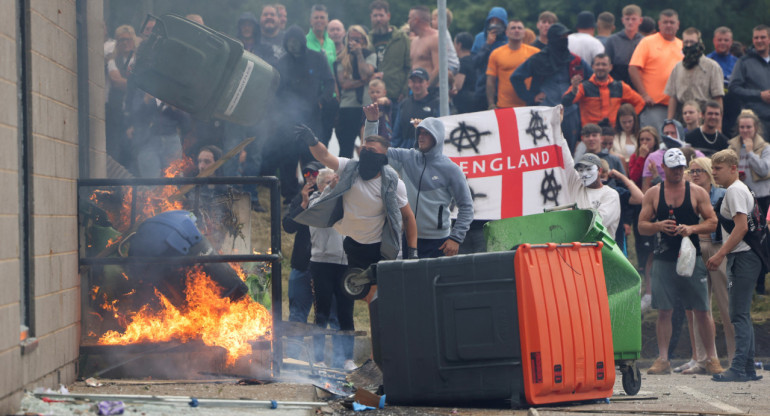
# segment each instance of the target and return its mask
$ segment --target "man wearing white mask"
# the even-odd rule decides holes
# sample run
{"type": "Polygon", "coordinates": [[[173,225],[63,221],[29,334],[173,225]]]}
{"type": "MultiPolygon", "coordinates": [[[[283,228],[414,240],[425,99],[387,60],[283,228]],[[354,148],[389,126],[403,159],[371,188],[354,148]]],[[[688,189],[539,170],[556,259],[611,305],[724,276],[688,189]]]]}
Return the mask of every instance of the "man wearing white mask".
{"type": "MultiPolygon", "coordinates": [[[[619,224],[621,209],[619,195],[612,187],[603,185],[600,177],[603,172],[602,161],[595,153],[585,153],[575,164],[573,169],[567,169],[569,185],[575,196],[575,202],[579,209],[593,209],[598,211],[604,226],[608,231],[609,235],[614,236],[619,224]]],[[[564,166],[570,166],[566,162],[564,166]]]]}

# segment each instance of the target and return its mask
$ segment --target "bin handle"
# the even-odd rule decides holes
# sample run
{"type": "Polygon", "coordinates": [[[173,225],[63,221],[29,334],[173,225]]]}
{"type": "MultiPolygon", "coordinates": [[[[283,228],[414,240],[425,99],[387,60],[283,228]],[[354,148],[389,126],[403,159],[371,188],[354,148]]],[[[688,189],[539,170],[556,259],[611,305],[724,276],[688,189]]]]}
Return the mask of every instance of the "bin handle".
{"type": "Polygon", "coordinates": [[[561,211],[566,210],[573,210],[577,209],[577,203],[573,203],[571,204],[560,205],[552,207],[547,207],[542,210],[545,212],[561,211]]]}

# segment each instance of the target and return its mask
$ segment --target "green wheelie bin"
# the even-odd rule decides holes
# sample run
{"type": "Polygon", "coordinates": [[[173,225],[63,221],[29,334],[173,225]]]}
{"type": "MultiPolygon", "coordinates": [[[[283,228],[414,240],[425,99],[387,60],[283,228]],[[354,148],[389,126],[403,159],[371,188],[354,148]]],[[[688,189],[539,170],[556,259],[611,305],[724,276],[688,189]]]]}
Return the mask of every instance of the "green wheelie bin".
{"type": "Polygon", "coordinates": [[[602,241],[604,245],[602,250],[603,266],[606,281],[611,319],[615,360],[621,371],[624,390],[630,395],[637,394],[641,385],[641,375],[634,361],[640,357],[641,345],[640,276],[602,224],[597,212],[592,210],[566,210],[504,219],[487,223],[484,228],[488,251],[505,251],[523,243],[535,244],[548,243],[592,242],[602,241]]]}

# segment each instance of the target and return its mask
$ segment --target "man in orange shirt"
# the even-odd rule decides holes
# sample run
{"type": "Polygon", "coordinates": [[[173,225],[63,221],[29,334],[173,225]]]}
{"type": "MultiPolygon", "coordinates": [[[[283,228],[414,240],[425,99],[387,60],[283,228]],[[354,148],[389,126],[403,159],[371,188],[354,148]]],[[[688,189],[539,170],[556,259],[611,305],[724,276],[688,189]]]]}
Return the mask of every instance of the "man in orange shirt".
{"type": "Polygon", "coordinates": [[[574,75],[571,79],[572,87],[563,95],[562,104],[566,106],[576,103],[580,106],[581,122],[583,126],[590,123],[599,124],[603,119],[607,119],[613,128],[615,125],[617,112],[621,104],[628,103],[633,105],[638,114],[644,109],[645,103],[641,96],[628,85],[622,81],[614,80],[609,74],[612,68],[608,54],[601,53],[594,58],[592,66],[594,73],[588,80],[583,81],[582,75],[574,75]]]}
{"type": "Polygon", "coordinates": [[[517,67],[539,51],[539,49],[523,43],[525,28],[521,20],[509,20],[506,32],[508,42],[507,46],[497,48],[490,55],[486,75],[486,94],[489,109],[526,106],[525,102],[518,97],[510,81],[510,77],[517,67]]]}
{"type": "Polygon", "coordinates": [[[664,92],[669,77],[676,64],[683,59],[682,46],[682,41],[675,36],[679,28],[678,14],[674,10],[666,9],[660,13],[658,22],[659,32],[642,39],[633,54],[629,66],[629,74],[634,86],[646,103],[646,109],[640,115],[640,122],[643,127],[648,125],[658,128],[667,117],[669,98],[664,92]]]}

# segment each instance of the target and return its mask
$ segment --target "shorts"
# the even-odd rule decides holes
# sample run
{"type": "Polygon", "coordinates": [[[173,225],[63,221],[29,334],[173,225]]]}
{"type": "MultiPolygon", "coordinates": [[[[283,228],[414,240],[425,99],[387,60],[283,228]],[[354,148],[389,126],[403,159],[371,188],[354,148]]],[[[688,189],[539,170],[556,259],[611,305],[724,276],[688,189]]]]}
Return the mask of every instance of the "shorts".
{"type": "Polygon", "coordinates": [[[686,310],[710,311],[708,297],[708,275],[706,267],[701,257],[697,257],[693,275],[688,277],[681,276],[676,273],[676,261],[653,260],[651,280],[652,288],[652,308],[658,310],[673,310],[678,297],[682,302],[686,310]]]}

